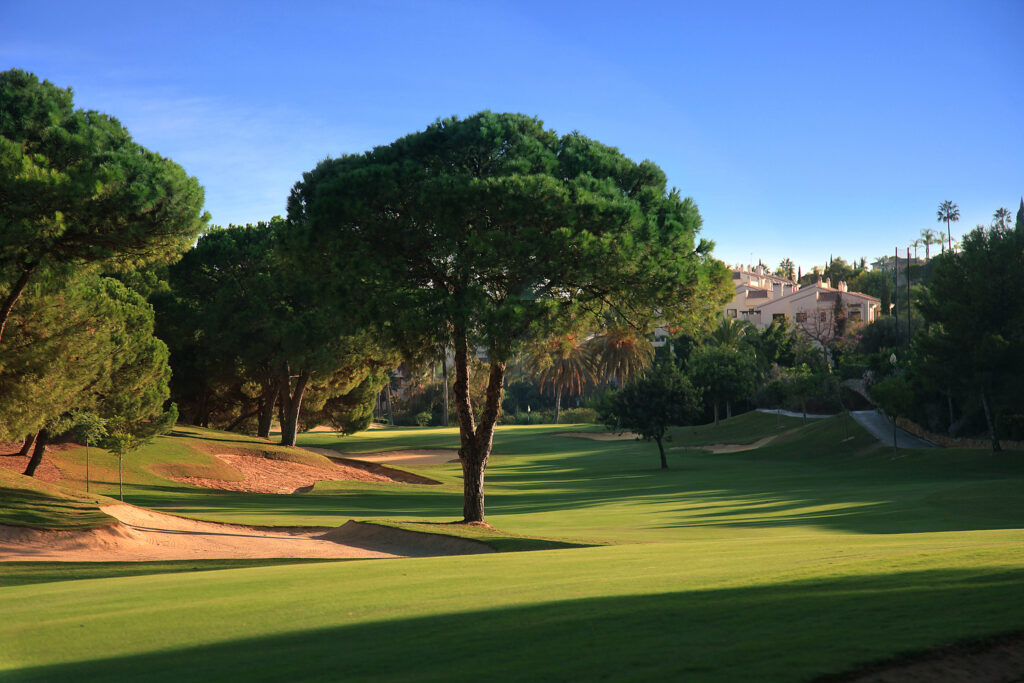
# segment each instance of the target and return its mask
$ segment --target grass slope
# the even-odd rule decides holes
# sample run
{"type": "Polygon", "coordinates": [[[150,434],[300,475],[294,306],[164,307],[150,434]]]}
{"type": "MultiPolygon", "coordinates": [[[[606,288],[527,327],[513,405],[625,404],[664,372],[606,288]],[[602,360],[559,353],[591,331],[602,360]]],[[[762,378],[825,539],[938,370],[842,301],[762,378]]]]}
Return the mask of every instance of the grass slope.
{"type": "MultiPolygon", "coordinates": [[[[631,679],[688,678],[705,681],[797,681],[912,650],[1024,628],[1024,460],[1015,454],[993,457],[982,451],[901,451],[897,458],[856,427],[847,440],[838,418],[785,425],[779,437],[758,450],[716,455],[700,450],[673,451],[668,472],[658,471],[656,446],[636,441],[602,442],[556,436],[566,427],[512,426],[499,428],[488,473],[488,521],[508,534],[608,543],[602,546],[478,556],[271,566],[20,585],[0,589],[0,678],[7,680],[202,679],[305,680],[631,679]]],[[[440,488],[336,482],[302,495],[217,494],[143,476],[130,486],[131,501],[203,518],[275,524],[336,524],[351,517],[421,523],[451,522],[462,507],[457,465],[422,465],[415,470],[445,482],[440,488]]],[[[455,429],[381,430],[343,439],[331,434],[303,435],[304,442],[351,453],[455,446],[455,429]]],[[[706,443],[756,441],[772,426],[755,414],[723,422],[732,439],[697,431],[706,443]]]]}

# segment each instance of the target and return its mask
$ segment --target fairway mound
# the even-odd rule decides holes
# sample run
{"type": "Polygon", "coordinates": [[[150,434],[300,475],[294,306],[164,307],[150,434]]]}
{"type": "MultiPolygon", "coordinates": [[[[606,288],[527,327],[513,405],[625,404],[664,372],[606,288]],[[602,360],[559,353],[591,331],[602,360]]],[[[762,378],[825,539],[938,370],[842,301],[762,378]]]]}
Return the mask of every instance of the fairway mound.
{"type": "Polygon", "coordinates": [[[242,475],[242,479],[236,481],[201,477],[183,476],[171,477],[177,481],[202,487],[221,490],[260,493],[288,494],[307,492],[319,481],[363,481],[397,483],[407,483],[407,479],[402,479],[384,472],[373,472],[363,468],[327,461],[322,466],[276,459],[258,454],[214,453],[213,455],[242,475]]]}
{"type": "MultiPolygon", "coordinates": [[[[344,454],[329,448],[313,447],[306,447],[307,449],[327,456],[335,460],[347,461],[350,466],[352,461],[357,461],[365,463],[386,463],[390,464],[403,463],[412,465],[419,464],[443,464],[459,462],[458,449],[420,449],[400,450],[370,453],[344,454]]],[[[427,482],[412,482],[415,483],[438,483],[431,480],[427,482]]]]}
{"type": "Polygon", "coordinates": [[[599,441],[615,441],[636,440],[641,438],[640,435],[629,432],[619,434],[612,432],[561,432],[554,434],[554,436],[589,439],[599,441]]]}
{"type": "Polygon", "coordinates": [[[342,526],[323,534],[320,538],[328,539],[351,546],[398,555],[413,557],[477,554],[496,552],[494,548],[480,541],[447,535],[405,530],[387,526],[351,520],[342,526]]]}
{"type": "Polygon", "coordinates": [[[888,661],[876,663],[847,673],[816,678],[816,683],[915,683],[925,681],[941,681],[945,683],[1000,683],[1024,680],[1024,633],[1018,632],[969,643],[959,643],[923,652],[911,654],[888,661]]]}
{"type": "Polygon", "coordinates": [[[706,450],[717,454],[741,452],[757,449],[773,441],[778,435],[771,435],[748,444],[716,444],[672,447],[670,450],[676,451],[681,450],[706,450]]]}
{"type": "Polygon", "coordinates": [[[77,531],[52,531],[0,526],[0,561],[148,561],[190,559],[319,558],[386,558],[402,556],[403,553],[346,544],[342,541],[323,537],[323,528],[299,529],[250,527],[192,520],[124,504],[101,506],[102,511],[118,521],[114,524],[96,529],[77,531]]]}
{"type": "Polygon", "coordinates": [[[428,485],[441,485],[440,481],[373,462],[325,454],[335,463],[385,477],[397,482],[428,485]]]}

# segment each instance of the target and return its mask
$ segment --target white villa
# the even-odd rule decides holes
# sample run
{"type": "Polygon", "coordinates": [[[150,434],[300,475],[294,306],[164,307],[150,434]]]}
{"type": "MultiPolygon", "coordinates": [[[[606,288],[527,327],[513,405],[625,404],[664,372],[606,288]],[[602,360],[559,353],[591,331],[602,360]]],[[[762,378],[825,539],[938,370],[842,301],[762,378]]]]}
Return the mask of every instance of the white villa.
{"type": "Polygon", "coordinates": [[[753,267],[738,266],[731,271],[736,295],[723,309],[727,317],[747,320],[761,328],[767,327],[774,319],[783,319],[800,326],[809,332],[818,332],[825,324],[830,326],[838,297],[849,321],[873,322],[879,314],[880,299],[863,294],[849,291],[845,282],[839,282],[836,288],[827,280],[800,287],[790,280],[770,274],[764,266],[753,267]]]}

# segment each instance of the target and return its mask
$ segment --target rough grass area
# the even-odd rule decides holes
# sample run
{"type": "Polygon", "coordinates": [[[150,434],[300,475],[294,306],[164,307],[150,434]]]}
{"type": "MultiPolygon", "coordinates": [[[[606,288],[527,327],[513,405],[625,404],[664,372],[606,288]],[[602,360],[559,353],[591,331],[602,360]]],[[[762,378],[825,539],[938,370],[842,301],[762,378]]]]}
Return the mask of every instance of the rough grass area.
{"type": "Polygon", "coordinates": [[[252,567],[350,561],[343,559],[315,559],[282,558],[278,559],[247,559],[189,560],[140,562],[0,562],[0,587],[76,580],[204,571],[252,567]]]}

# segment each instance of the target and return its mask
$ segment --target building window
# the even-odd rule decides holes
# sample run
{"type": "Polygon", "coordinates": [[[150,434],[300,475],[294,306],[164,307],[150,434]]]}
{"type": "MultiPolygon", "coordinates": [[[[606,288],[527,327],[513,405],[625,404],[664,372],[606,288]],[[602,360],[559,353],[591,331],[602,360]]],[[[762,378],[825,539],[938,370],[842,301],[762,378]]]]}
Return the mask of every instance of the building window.
{"type": "Polygon", "coordinates": [[[826,322],[827,320],[827,311],[821,311],[819,314],[819,318],[820,322],[826,322]]]}
{"type": "Polygon", "coordinates": [[[850,307],[848,314],[849,320],[854,321],[860,321],[862,318],[862,306],[856,306],[850,307]]]}
{"type": "Polygon", "coordinates": [[[772,315],[772,320],[775,321],[785,321],[786,317],[787,316],[783,313],[776,313],[772,315]]]}
{"type": "Polygon", "coordinates": [[[736,318],[737,316],[737,310],[735,309],[727,309],[726,312],[727,317],[732,318],[736,318]]]}
{"type": "Polygon", "coordinates": [[[807,315],[806,311],[798,311],[795,316],[796,322],[803,323],[807,321],[807,315]]]}

